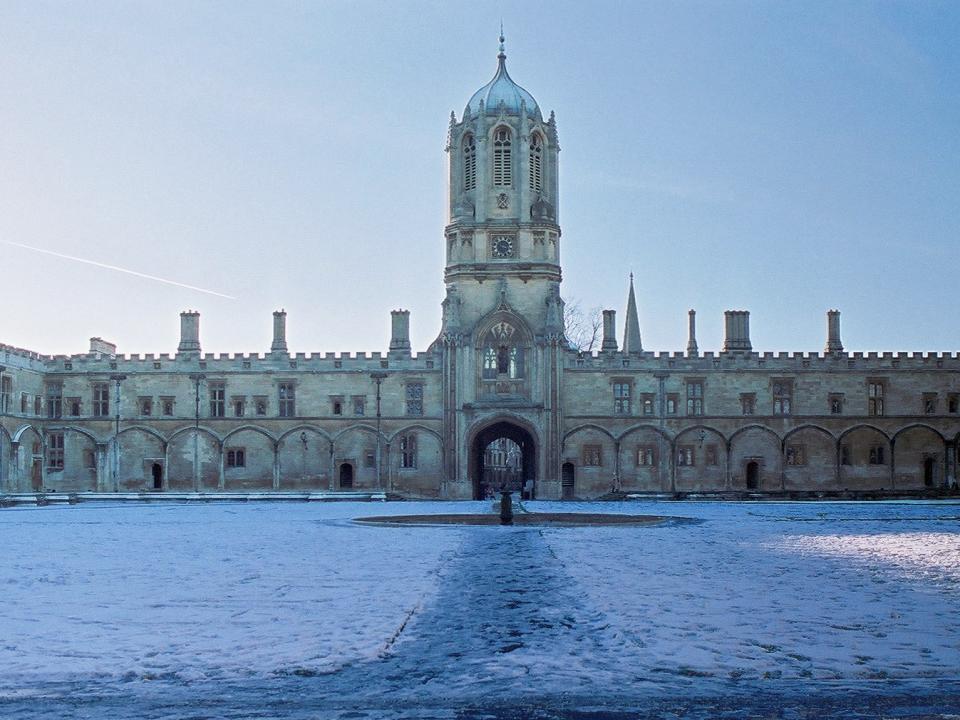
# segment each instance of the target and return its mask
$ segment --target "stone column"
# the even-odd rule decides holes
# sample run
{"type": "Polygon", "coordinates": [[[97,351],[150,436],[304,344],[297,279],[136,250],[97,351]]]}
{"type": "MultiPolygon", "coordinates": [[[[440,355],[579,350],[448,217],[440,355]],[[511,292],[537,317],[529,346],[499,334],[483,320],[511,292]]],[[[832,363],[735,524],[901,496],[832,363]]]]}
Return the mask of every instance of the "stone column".
{"type": "Polygon", "coordinates": [[[97,491],[103,491],[107,490],[104,482],[108,475],[106,470],[109,446],[108,443],[96,443],[96,449],[97,491]]]}
{"type": "Polygon", "coordinates": [[[335,484],[337,480],[336,475],[336,470],[333,441],[331,439],[330,443],[328,464],[329,468],[329,473],[328,490],[332,492],[335,488],[335,484]]]}
{"type": "Polygon", "coordinates": [[[10,487],[12,492],[20,492],[21,459],[20,456],[21,443],[18,441],[11,441],[10,458],[10,469],[8,473],[10,487]]]}
{"type": "Polygon", "coordinates": [[[387,471],[387,487],[385,488],[387,492],[392,492],[393,486],[393,480],[391,460],[390,458],[391,454],[391,443],[386,443],[384,448],[385,452],[385,458],[384,462],[386,463],[387,471]]]}
{"type": "Polygon", "coordinates": [[[164,442],[162,446],[163,450],[163,462],[161,484],[161,490],[165,491],[169,491],[169,474],[168,470],[169,464],[169,443],[164,442]]]}
{"type": "Polygon", "coordinates": [[[622,487],[621,468],[621,443],[619,439],[614,441],[615,458],[614,479],[614,491],[620,491],[622,487]]]}
{"type": "Polygon", "coordinates": [[[195,493],[200,492],[201,488],[199,457],[199,432],[197,428],[194,428],[193,435],[193,490],[195,493]]]}
{"type": "Polygon", "coordinates": [[[275,490],[279,490],[280,486],[280,478],[279,441],[273,443],[273,450],[274,454],[273,458],[272,479],[272,488],[275,490]]]}
{"type": "Polygon", "coordinates": [[[945,444],[944,482],[948,487],[957,480],[957,471],[955,459],[957,450],[955,443],[948,440],[945,444]]]}
{"type": "Polygon", "coordinates": [[[732,445],[729,440],[725,442],[726,463],[725,472],[725,490],[730,491],[732,488],[732,470],[731,466],[732,456],[732,445]]]}

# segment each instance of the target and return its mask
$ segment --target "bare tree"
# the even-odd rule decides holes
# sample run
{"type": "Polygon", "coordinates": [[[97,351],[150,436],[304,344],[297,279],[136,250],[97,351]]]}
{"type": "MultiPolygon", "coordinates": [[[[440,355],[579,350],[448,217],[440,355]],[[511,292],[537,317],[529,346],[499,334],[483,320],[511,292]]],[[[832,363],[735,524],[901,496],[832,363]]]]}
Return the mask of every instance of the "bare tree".
{"type": "Polygon", "coordinates": [[[572,348],[580,352],[591,352],[599,346],[602,334],[603,319],[602,314],[602,308],[598,306],[584,311],[579,300],[573,298],[564,301],[564,330],[566,337],[572,348]]]}

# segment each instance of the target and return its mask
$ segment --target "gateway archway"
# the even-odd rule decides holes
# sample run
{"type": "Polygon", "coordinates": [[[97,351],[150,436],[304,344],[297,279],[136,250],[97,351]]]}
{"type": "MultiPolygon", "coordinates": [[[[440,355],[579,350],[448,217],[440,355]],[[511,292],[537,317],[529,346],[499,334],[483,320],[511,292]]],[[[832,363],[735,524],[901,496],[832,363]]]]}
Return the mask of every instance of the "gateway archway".
{"type": "Polygon", "coordinates": [[[531,499],[535,496],[536,460],[536,443],[532,434],[517,423],[505,420],[490,424],[476,434],[471,445],[470,464],[474,499],[484,499],[503,489],[519,493],[531,499]]]}

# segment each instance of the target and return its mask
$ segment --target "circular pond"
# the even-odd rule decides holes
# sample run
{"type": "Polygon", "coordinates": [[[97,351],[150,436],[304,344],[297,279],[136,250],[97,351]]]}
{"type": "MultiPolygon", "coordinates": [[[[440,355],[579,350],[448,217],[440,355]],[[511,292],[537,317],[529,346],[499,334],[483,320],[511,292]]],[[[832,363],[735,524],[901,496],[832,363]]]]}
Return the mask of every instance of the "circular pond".
{"type": "MultiPolygon", "coordinates": [[[[593,513],[519,513],[514,515],[510,524],[515,526],[538,527],[622,526],[651,526],[673,521],[680,521],[684,519],[664,516],[593,513]]],[[[499,515],[491,513],[482,514],[448,514],[381,516],[355,518],[358,523],[398,526],[421,525],[459,525],[492,526],[502,524],[499,515]]]]}

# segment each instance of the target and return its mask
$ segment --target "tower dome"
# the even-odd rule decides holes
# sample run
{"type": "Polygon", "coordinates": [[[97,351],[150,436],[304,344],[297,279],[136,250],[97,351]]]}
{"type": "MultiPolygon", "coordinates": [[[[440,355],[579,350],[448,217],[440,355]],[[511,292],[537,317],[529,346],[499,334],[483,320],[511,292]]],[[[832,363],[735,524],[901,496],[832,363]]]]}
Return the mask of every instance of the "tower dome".
{"type": "Polygon", "coordinates": [[[495,114],[499,112],[500,104],[503,103],[504,111],[509,114],[519,115],[521,110],[521,103],[525,104],[528,115],[537,115],[539,111],[536,101],[530,93],[513,81],[506,69],[506,56],[504,46],[504,37],[501,32],[498,59],[498,69],[493,79],[473,94],[466,107],[465,115],[471,115],[480,111],[481,100],[486,114],[495,114]]]}

